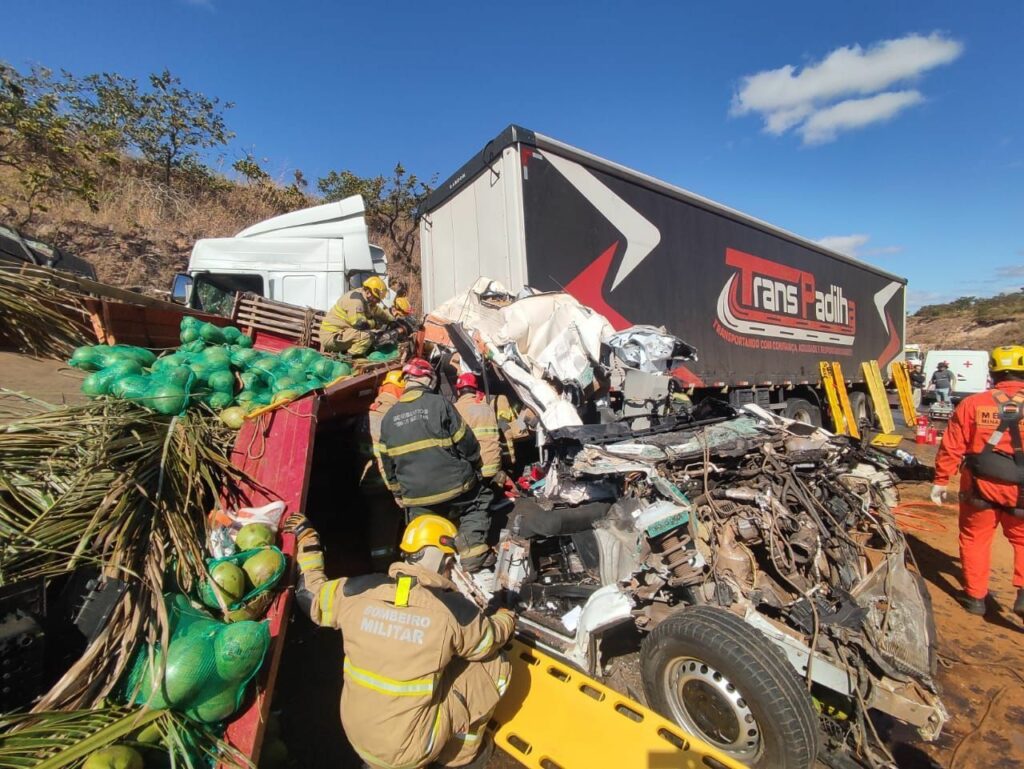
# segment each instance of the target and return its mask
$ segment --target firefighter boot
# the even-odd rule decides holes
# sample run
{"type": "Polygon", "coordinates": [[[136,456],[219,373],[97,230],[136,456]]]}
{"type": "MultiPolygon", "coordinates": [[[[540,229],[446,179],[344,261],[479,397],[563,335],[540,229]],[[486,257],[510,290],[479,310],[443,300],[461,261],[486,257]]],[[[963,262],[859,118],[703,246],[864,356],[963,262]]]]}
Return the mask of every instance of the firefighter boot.
{"type": "Polygon", "coordinates": [[[974,598],[964,593],[960,598],[959,602],[968,613],[979,616],[984,616],[987,612],[990,604],[994,604],[994,598],[990,593],[984,598],[974,598]]]}
{"type": "Polygon", "coordinates": [[[1013,612],[1024,620],[1024,587],[1018,589],[1016,600],[1013,607],[1013,612]]]}

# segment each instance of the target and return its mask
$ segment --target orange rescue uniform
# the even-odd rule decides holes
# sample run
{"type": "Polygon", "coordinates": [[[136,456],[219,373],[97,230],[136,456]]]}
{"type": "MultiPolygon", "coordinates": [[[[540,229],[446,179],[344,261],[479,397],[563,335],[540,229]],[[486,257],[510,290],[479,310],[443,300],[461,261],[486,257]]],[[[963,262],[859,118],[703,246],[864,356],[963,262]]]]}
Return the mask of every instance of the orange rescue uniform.
{"type": "MultiPolygon", "coordinates": [[[[992,390],[966,397],[957,407],[949,423],[936,459],[934,484],[945,486],[953,474],[961,469],[960,491],[959,540],[965,591],[971,598],[982,599],[988,595],[992,541],[997,527],[1001,526],[1014,551],[1013,586],[1024,589],[1024,518],[1018,518],[1008,511],[1017,507],[1020,488],[1017,484],[975,477],[967,467],[959,468],[965,456],[980,453],[999,425],[999,406],[992,390]]],[[[995,388],[1011,398],[1024,391],[1024,381],[1010,381],[999,382],[995,388]]],[[[1012,456],[1011,437],[1008,431],[994,448],[998,451],[1012,456]]]]}

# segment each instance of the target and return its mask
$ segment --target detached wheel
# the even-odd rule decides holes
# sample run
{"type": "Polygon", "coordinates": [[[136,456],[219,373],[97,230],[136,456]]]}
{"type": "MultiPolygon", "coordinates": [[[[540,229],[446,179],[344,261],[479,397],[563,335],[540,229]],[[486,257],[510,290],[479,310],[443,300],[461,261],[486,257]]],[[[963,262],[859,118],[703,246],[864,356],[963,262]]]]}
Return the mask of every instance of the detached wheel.
{"type": "Polygon", "coordinates": [[[754,769],[809,769],[814,766],[818,750],[818,720],[811,699],[782,652],[764,636],[730,612],[708,605],[684,609],[661,623],[644,640],[641,652],[642,681],[651,707],[689,732],[754,769]]]}
{"type": "Polygon", "coordinates": [[[790,419],[817,427],[822,426],[821,410],[805,399],[794,398],[792,399],[787,399],[785,403],[784,416],[790,419]]]}

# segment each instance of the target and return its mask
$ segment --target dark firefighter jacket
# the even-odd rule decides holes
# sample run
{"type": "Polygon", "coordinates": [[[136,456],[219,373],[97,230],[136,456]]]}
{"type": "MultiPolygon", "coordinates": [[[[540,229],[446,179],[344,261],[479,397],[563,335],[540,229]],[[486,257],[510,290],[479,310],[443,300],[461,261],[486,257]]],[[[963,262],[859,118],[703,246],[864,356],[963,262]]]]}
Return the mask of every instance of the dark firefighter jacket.
{"type": "Polygon", "coordinates": [[[474,487],[478,483],[480,464],[480,446],[472,431],[466,425],[453,405],[440,395],[415,386],[407,389],[383,419],[379,446],[386,484],[404,507],[427,506],[445,502],[474,487]]]}

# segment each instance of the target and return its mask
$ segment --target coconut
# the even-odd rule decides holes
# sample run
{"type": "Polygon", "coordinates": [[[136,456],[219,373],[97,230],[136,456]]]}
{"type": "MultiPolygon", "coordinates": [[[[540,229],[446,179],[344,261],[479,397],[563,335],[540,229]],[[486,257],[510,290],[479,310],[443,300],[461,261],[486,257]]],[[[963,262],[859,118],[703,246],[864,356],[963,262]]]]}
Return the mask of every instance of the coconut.
{"type": "Polygon", "coordinates": [[[273,389],[275,393],[296,388],[297,383],[295,379],[289,376],[282,376],[275,379],[273,383],[273,389]]]}
{"type": "MultiPolygon", "coordinates": [[[[216,565],[210,572],[211,594],[215,591],[224,599],[224,603],[230,606],[242,599],[246,592],[245,573],[235,564],[229,561],[225,561],[216,565]]],[[[211,608],[219,608],[220,604],[216,600],[215,595],[211,608]]]]}
{"type": "Polygon", "coordinates": [[[114,381],[110,388],[110,394],[116,397],[129,400],[135,400],[142,397],[146,392],[150,384],[150,377],[142,375],[131,375],[120,378],[114,381]]]}
{"type": "Polygon", "coordinates": [[[238,406],[234,406],[223,409],[218,416],[224,424],[233,429],[240,429],[244,423],[246,412],[245,408],[238,406]]]}
{"type": "Polygon", "coordinates": [[[286,403],[298,397],[302,394],[299,390],[290,388],[275,391],[270,402],[273,405],[277,405],[286,403]]]}
{"type": "Polygon", "coordinates": [[[238,328],[231,326],[222,327],[222,332],[225,339],[229,344],[234,344],[235,342],[241,334],[240,330],[238,328]]]}
{"type": "Polygon", "coordinates": [[[70,365],[88,371],[94,371],[100,369],[99,360],[96,352],[92,346],[82,346],[75,349],[69,361],[70,365]]]}
{"type": "Polygon", "coordinates": [[[189,715],[204,723],[212,724],[222,721],[230,717],[238,707],[239,696],[236,689],[232,688],[216,694],[200,703],[189,711],[189,715]]]}
{"type": "Polygon", "coordinates": [[[186,328],[181,331],[179,337],[181,344],[188,344],[194,342],[199,339],[199,334],[197,329],[193,328],[186,328]]]}
{"type": "Polygon", "coordinates": [[[202,360],[212,368],[226,368],[231,365],[230,352],[227,348],[219,346],[205,348],[202,354],[202,360]]]}
{"type": "Polygon", "coordinates": [[[205,342],[201,339],[197,339],[191,342],[183,343],[178,350],[188,353],[197,353],[203,351],[206,346],[205,342]]]}
{"type": "Polygon", "coordinates": [[[180,414],[184,410],[187,403],[187,396],[183,387],[177,384],[164,382],[151,385],[144,395],[140,400],[141,404],[161,414],[170,415],[180,414]]]}
{"type": "Polygon", "coordinates": [[[137,751],[130,747],[122,745],[111,745],[90,754],[82,766],[82,769],[144,769],[143,757],[137,751]]]}
{"type": "Polygon", "coordinates": [[[205,401],[213,410],[218,411],[230,407],[234,402],[234,397],[232,393],[216,392],[212,392],[205,401]]]}
{"type": "Polygon", "coordinates": [[[246,559],[242,567],[254,588],[262,588],[273,584],[283,571],[284,567],[284,557],[276,548],[266,547],[246,559]]]}
{"type": "Polygon", "coordinates": [[[94,397],[108,394],[115,377],[108,371],[104,369],[99,371],[96,371],[86,377],[82,382],[81,389],[83,393],[89,396],[94,397]]]}
{"type": "Polygon", "coordinates": [[[215,391],[230,394],[234,392],[235,382],[235,376],[230,370],[222,369],[212,371],[207,378],[208,385],[215,391]]]}
{"type": "Polygon", "coordinates": [[[251,523],[243,526],[239,531],[235,539],[235,543],[240,551],[244,551],[268,546],[274,544],[276,537],[276,533],[269,525],[261,523],[251,523]]]}
{"type": "Polygon", "coordinates": [[[137,360],[130,358],[122,358],[112,363],[104,369],[117,378],[134,375],[141,374],[143,370],[142,366],[137,360]]]}
{"type": "Polygon", "coordinates": [[[232,364],[240,368],[247,368],[252,361],[259,357],[259,352],[250,348],[246,348],[238,345],[233,345],[229,350],[229,356],[232,364]]]}
{"type": "Polygon", "coordinates": [[[253,342],[252,338],[244,334],[240,334],[235,342],[238,346],[246,348],[250,348],[253,346],[253,342]]]}
{"type": "Polygon", "coordinates": [[[216,669],[219,676],[227,682],[241,682],[247,680],[261,665],[268,646],[268,631],[261,623],[241,621],[224,627],[215,637],[213,646],[216,669]]]}
{"type": "Polygon", "coordinates": [[[200,326],[199,333],[200,338],[209,344],[219,345],[225,343],[225,338],[221,328],[211,323],[205,323],[200,326]]]}
{"type": "Polygon", "coordinates": [[[189,366],[185,365],[169,365],[160,369],[158,375],[164,382],[179,385],[183,387],[187,386],[191,380],[195,379],[195,374],[189,366]]]}

